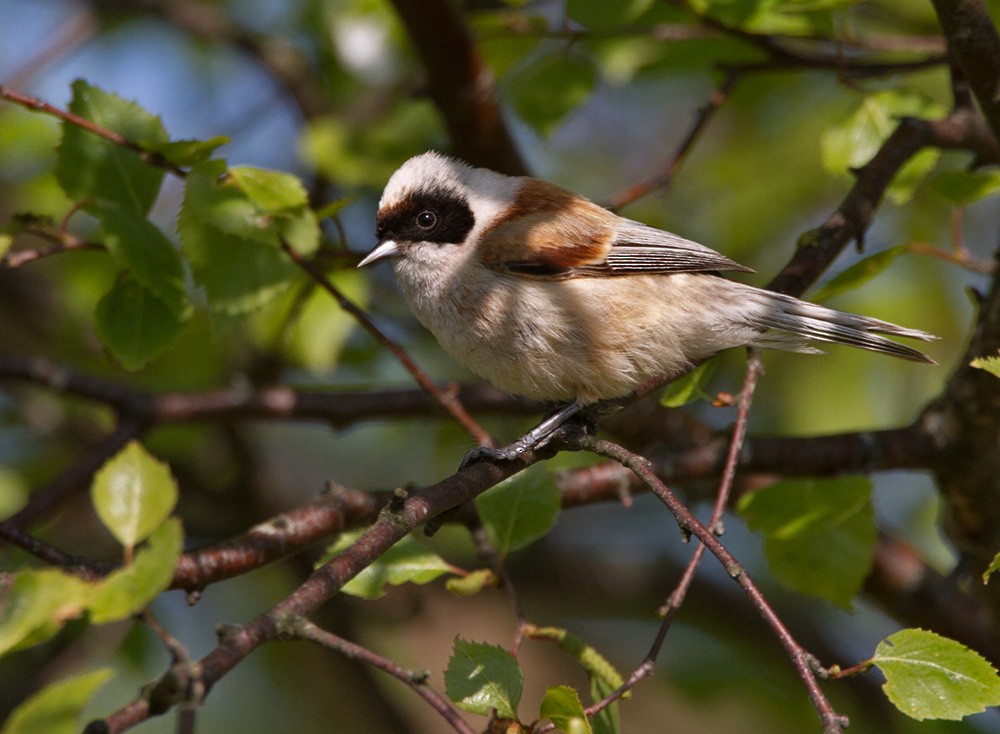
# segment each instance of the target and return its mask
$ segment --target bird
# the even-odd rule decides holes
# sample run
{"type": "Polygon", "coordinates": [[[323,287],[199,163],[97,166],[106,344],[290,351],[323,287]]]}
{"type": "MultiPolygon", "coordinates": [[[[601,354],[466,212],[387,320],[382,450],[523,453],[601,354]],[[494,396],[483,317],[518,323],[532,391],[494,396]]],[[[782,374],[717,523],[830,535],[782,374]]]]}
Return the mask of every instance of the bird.
{"type": "Polygon", "coordinates": [[[723,277],[723,271],[754,271],[705,246],[672,233],[621,216],[569,190],[538,178],[505,175],[431,150],[406,160],[390,177],[381,195],[376,220],[377,245],[359,262],[358,268],[391,259],[397,283],[414,314],[453,359],[505,392],[563,406],[520,439],[501,449],[477,449],[462,465],[484,458],[510,460],[544,443],[564,423],[589,405],[624,397],[653,378],[681,374],[720,351],[739,346],[818,353],[815,342],[840,343],[917,362],[934,363],[927,355],[882,335],[930,341],[936,336],[866,316],[838,311],[723,277]]]}

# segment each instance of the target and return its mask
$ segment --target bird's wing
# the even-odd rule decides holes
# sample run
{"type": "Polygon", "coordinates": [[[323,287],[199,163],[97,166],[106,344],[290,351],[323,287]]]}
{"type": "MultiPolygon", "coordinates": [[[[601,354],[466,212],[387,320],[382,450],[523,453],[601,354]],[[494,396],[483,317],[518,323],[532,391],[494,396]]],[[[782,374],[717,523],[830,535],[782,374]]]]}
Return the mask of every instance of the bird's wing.
{"type": "Polygon", "coordinates": [[[750,271],[743,266],[711,249],[668,232],[617,216],[589,201],[550,184],[539,182],[537,187],[525,185],[507,215],[484,232],[480,245],[480,255],[484,264],[496,271],[537,278],[564,279],[576,277],[732,270],[750,271]]]}

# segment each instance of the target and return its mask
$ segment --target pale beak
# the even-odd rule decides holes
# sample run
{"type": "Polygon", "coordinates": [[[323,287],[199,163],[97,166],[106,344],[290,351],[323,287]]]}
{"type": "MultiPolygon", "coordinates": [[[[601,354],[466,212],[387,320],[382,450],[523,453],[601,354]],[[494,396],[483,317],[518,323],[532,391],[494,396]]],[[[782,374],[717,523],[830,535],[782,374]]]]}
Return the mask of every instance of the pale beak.
{"type": "Polygon", "coordinates": [[[397,243],[393,240],[387,240],[380,243],[366,256],[359,262],[357,267],[360,268],[380,260],[401,255],[402,253],[397,243]]]}

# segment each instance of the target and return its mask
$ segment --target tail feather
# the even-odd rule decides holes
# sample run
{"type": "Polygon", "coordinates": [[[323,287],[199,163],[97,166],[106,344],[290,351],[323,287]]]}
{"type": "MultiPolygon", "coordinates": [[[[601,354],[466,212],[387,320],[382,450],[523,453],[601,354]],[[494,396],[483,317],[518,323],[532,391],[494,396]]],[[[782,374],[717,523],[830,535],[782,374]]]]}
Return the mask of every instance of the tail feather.
{"type": "Polygon", "coordinates": [[[755,289],[753,301],[760,305],[751,318],[751,325],[757,328],[775,331],[779,334],[763,334],[753,345],[795,351],[817,351],[808,345],[809,340],[844,344],[913,361],[934,364],[933,360],[917,350],[878,335],[883,334],[927,341],[936,340],[935,336],[923,331],[908,328],[870,317],[839,311],[802,301],[786,295],[755,289]]]}

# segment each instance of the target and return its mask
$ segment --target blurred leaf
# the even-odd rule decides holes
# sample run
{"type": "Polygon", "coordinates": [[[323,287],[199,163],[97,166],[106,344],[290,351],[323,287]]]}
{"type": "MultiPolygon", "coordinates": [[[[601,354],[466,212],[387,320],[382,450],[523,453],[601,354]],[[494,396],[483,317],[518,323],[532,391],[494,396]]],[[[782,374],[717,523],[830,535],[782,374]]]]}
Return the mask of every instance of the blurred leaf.
{"type": "MultiPolygon", "coordinates": [[[[532,627],[527,634],[533,639],[548,639],[556,642],[561,649],[573,656],[592,679],[599,681],[609,690],[613,691],[624,684],[624,679],[611,663],[599,652],[581,638],[562,628],[554,627],[532,627]]],[[[627,694],[622,698],[628,698],[627,694]]]]}
{"type": "Polygon", "coordinates": [[[180,335],[187,317],[187,311],[180,312],[131,277],[127,276],[119,279],[108,293],[103,296],[97,305],[95,315],[97,333],[112,355],[128,370],[138,370],[168,349],[180,335]]]}
{"type": "Polygon", "coordinates": [[[114,674],[110,668],[103,668],[51,684],[17,707],[7,720],[0,734],[75,734],[83,728],[81,718],[85,707],[94,693],[114,674]]]}
{"type": "Polygon", "coordinates": [[[516,20],[518,33],[510,29],[511,16],[502,11],[494,13],[477,13],[469,18],[471,28],[477,39],[479,49],[495,78],[500,78],[524,59],[539,45],[541,35],[547,27],[547,22],[542,16],[517,13],[516,20]]]}
{"type": "Polygon", "coordinates": [[[161,156],[175,166],[186,167],[209,160],[216,149],[229,143],[230,139],[225,136],[218,136],[205,140],[189,140],[167,141],[143,140],[137,141],[143,149],[161,156]]]}
{"type": "Polygon", "coordinates": [[[100,468],[95,475],[91,490],[93,504],[102,521],[123,546],[130,549],[149,536],[168,516],[176,504],[178,493],[177,486],[168,465],[155,459],[139,442],[133,440],[100,468]]]}
{"type": "Polygon", "coordinates": [[[704,390],[703,386],[708,383],[718,362],[714,359],[709,359],[691,371],[667,385],[660,397],[660,404],[665,407],[672,408],[677,408],[700,399],[712,399],[704,390]]]}
{"type": "Polygon", "coordinates": [[[501,557],[526,546],[546,534],[555,524],[560,508],[560,496],[552,477],[541,464],[536,464],[490,489],[476,498],[475,506],[488,537],[501,557]]]}
{"type": "Polygon", "coordinates": [[[810,301],[822,302],[842,293],[855,289],[874,278],[889,267],[896,258],[909,251],[908,245],[899,245],[874,254],[864,258],[847,268],[811,293],[810,301]]]}
{"type": "Polygon", "coordinates": [[[596,29],[620,28],[634,22],[645,11],[652,5],[653,0],[620,0],[616,2],[609,2],[605,0],[567,0],[566,7],[566,12],[569,18],[587,28],[596,29]]]}
{"type": "Polygon", "coordinates": [[[315,216],[318,221],[322,221],[328,218],[332,219],[338,217],[343,210],[348,206],[358,201],[358,195],[351,195],[337,199],[326,204],[315,211],[315,216]]]}
{"type": "Polygon", "coordinates": [[[798,591],[830,600],[843,607],[849,607],[871,569],[877,536],[869,480],[862,476],[847,476],[830,479],[781,481],[741,497],[737,508],[752,530],[764,534],[764,551],[772,570],[779,579],[798,591]]]}
{"type": "Polygon", "coordinates": [[[540,707],[540,718],[547,718],[555,725],[558,730],[571,734],[594,734],[585,713],[577,691],[569,686],[560,685],[547,688],[546,692],[540,707]]]}
{"type": "MultiPolygon", "coordinates": [[[[410,535],[405,537],[390,548],[348,582],[341,590],[346,593],[363,598],[371,599],[383,596],[386,592],[386,585],[401,585],[407,583],[424,584],[452,571],[452,567],[439,556],[410,535]]],[[[362,535],[362,531],[342,534],[335,544],[328,549],[317,563],[317,567],[330,561],[352,544],[362,535]]]]}
{"type": "Polygon", "coordinates": [[[92,592],[87,605],[91,621],[97,625],[126,618],[141,611],[169,586],[173,578],[175,566],[183,548],[183,534],[179,518],[169,518],[149,536],[148,545],[138,551],[131,563],[113,572],[99,582],[92,592]]]}
{"type": "MultiPolygon", "coordinates": [[[[594,734],[618,734],[622,732],[618,702],[615,701],[593,716],[590,721],[594,734]]],[[[590,693],[592,702],[596,703],[603,700],[616,690],[617,686],[611,686],[605,681],[592,677],[590,693]]]]}
{"type": "Polygon", "coordinates": [[[185,311],[186,305],[183,268],[180,256],[173,244],[159,229],[140,214],[113,202],[98,205],[97,212],[104,234],[104,241],[109,251],[122,265],[128,268],[132,277],[140,284],[157,296],[179,315],[185,311]]]}
{"type": "Polygon", "coordinates": [[[0,465],[0,521],[8,518],[23,507],[30,493],[30,486],[26,479],[20,474],[11,468],[0,465]]]}
{"type": "Polygon", "coordinates": [[[14,239],[12,235],[4,233],[0,233],[0,260],[8,252],[14,241],[14,239]]]}
{"type": "Polygon", "coordinates": [[[983,357],[975,358],[970,362],[970,366],[987,371],[989,373],[997,377],[1000,377],[1000,356],[994,356],[990,357],[983,357]]]}
{"type": "MultiPolygon", "coordinates": [[[[904,116],[937,117],[943,114],[943,107],[927,96],[909,90],[891,89],[865,96],[855,113],[841,124],[828,129],[820,139],[824,165],[830,173],[845,174],[868,163],[904,116]]],[[[912,195],[916,187],[936,164],[941,152],[937,148],[921,150],[904,164],[887,190],[887,195],[898,204],[905,203],[912,195]]]]}
{"type": "Polygon", "coordinates": [[[709,16],[730,27],[761,34],[810,35],[829,34],[833,31],[833,21],[832,10],[853,4],[858,0],[692,0],[690,4],[698,13],[709,16]]]}
{"type": "MultiPolygon", "coordinates": [[[[148,212],[158,194],[164,174],[162,170],[143,163],[135,153],[70,123],[63,123],[63,136],[57,150],[56,177],[66,194],[77,201],[87,199],[110,201],[143,215],[148,212]]],[[[166,142],[168,137],[158,116],[151,115],[134,102],[126,101],[115,95],[88,84],[80,79],[72,84],[73,95],[69,111],[120,134],[130,141],[147,140],[154,142],[166,142]]]]}
{"type": "Polygon", "coordinates": [[[953,170],[944,172],[935,177],[933,183],[933,189],[954,206],[965,206],[992,195],[1000,191],[1000,170],[992,169],[970,171],[966,170],[953,170]]]}
{"type": "Polygon", "coordinates": [[[55,635],[67,621],[82,616],[89,587],[83,580],[56,569],[23,570],[15,574],[13,582],[2,598],[0,609],[0,655],[12,650],[31,646],[39,643],[55,635]]]}
{"type": "Polygon", "coordinates": [[[582,55],[559,52],[540,56],[507,76],[503,85],[517,114],[543,137],[547,137],[559,126],[566,116],[591,96],[597,83],[597,72],[592,60],[582,55]]]}
{"type": "Polygon", "coordinates": [[[446,581],[446,589],[457,596],[473,596],[488,586],[494,587],[499,584],[499,580],[494,571],[485,568],[473,571],[463,576],[457,576],[450,578],[446,581]]]}
{"type": "Polygon", "coordinates": [[[516,710],[521,696],[523,684],[523,674],[517,660],[508,652],[498,646],[482,643],[473,643],[456,638],[445,676],[447,696],[460,708],[468,712],[486,716],[490,714],[490,709],[496,709],[497,715],[503,718],[517,719],[516,710]]]}
{"type": "Polygon", "coordinates": [[[878,645],[871,662],[880,668],[886,679],[883,689],[891,702],[903,713],[917,720],[932,719],[959,720],[969,715],[983,711],[986,707],[1000,705],[1000,678],[992,665],[974,651],[955,641],[921,629],[904,629],[888,637],[878,645]]]}

